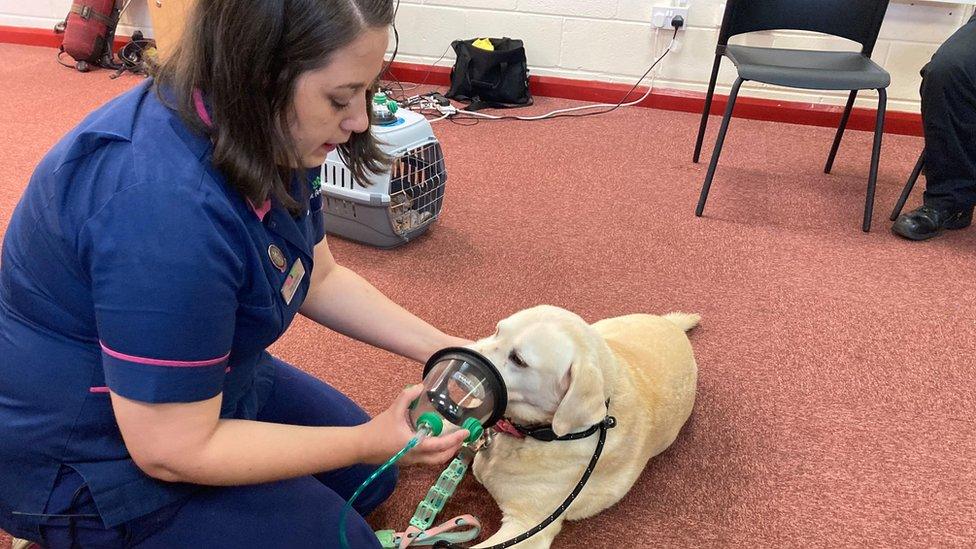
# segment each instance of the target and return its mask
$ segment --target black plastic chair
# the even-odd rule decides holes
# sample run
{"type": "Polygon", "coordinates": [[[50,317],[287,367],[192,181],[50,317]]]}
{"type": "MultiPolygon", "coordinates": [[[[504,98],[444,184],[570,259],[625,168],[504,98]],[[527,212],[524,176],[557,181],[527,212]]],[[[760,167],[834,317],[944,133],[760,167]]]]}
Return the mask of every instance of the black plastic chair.
{"type": "Polygon", "coordinates": [[[898,217],[901,213],[907,200],[923,170],[925,165],[925,154],[923,150],[909,178],[904,187],[900,197],[893,210],[890,216],[890,221],[896,221],[898,217]]]}
{"type": "Polygon", "coordinates": [[[718,73],[723,55],[728,57],[738,69],[738,77],[732,87],[696,211],[701,217],[718,162],[738,93],[743,82],[750,80],[794,88],[832,90],[850,90],[850,95],[839,125],[824,171],[830,173],[858,91],[865,89],[876,89],[879,95],[874,141],[862,229],[866,232],[870,230],[886,106],[886,89],[890,82],[890,75],[870,59],[889,1],[885,0],[728,0],[721,28],[714,62],[694,154],[694,162],[699,160],[718,73]],[[794,30],[813,31],[849,39],[861,44],[861,52],[812,51],[728,45],[729,38],[740,34],[767,30],[794,30]]]}

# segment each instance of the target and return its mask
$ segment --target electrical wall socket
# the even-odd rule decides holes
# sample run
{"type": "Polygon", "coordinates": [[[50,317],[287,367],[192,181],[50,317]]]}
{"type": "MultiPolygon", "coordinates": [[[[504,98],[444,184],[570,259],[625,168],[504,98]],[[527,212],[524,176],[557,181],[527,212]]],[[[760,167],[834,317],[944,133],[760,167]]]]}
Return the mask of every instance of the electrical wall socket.
{"type": "Polygon", "coordinates": [[[676,16],[682,16],[685,22],[683,28],[687,27],[689,10],[687,6],[683,7],[667,6],[654,6],[652,9],[652,15],[651,22],[653,27],[670,29],[672,20],[676,16]]]}

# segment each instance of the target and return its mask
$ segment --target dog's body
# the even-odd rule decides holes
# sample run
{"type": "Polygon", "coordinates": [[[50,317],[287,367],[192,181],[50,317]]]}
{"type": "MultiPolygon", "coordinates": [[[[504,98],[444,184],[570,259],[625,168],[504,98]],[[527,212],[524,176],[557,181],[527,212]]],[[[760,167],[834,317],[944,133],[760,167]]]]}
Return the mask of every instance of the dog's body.
{"type": "MultiPolygon", "coordinates": [[[[662,317],[639,314],[608,319],[589,325],[573,313],[553,307],[543,306],[523,311],[499,323],[496,334],[471,346],[497,364],[509,389],[508,418],[521,425],[550,423],[557,435],[583,431],[609,415],[616,417],[616,426],[608,431],[603,454],[584,489],[562,516],[541,532],[514,547],[548,549],[565,519],[576,520],[589,517],[615,504],[629,491],[649,460],[672,444],[693,409],[698,372],[690,343],[684,332],[698,324],[699,316],[674,313],[662,317]],[[610,399],[609,413],[603,403],[610,399]]],[[[472,470],[493,497],[504,514],[501,529],[479,547],[502,542],[533,528],[557,509],[579,481],[594,452],[599,434],[578,440],[546,442],[499,433],[488,447],[477,454],[472,470]]]]}

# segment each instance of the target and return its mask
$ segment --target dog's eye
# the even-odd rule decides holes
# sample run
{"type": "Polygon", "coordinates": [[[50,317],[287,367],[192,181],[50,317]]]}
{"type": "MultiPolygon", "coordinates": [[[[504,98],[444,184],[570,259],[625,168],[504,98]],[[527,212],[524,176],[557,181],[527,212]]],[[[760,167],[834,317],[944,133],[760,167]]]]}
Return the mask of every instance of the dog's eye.
{"type": "Polygon", "coordinates": [[[527,368],[528,366],[516,352],[512,351],[509,356],[509,360],[517,366],[521,368],[527,368]]]}

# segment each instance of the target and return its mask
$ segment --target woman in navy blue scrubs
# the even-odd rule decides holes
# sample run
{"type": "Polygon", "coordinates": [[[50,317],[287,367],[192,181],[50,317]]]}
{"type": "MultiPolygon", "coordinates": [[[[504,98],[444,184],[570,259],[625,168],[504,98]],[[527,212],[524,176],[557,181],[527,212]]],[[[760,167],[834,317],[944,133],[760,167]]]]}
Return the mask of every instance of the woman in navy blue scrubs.
{"type": "MultiPolygon", "coordinates": [[[[0,281],[0,528],[46,547],[336,547],[340,507],[364,479],[411,438],[405,410],[420,388],[404,391],[386,411],[371,419],[342,393],[266,353],[298,313],[356,339],[422,362],[439,348],[465,343],[436,329],[394,304],[358,275],[336,263],[324,238],[321,204],[314,179],[327,154],[337,147],[359,176],[385,162],[369,132],[368,94],[382,67],[393,0],[210,0],[198,3],[180,47],[155,78],[104,105],[63,138],[41,161],[12,217],[4,239],[0,281]]],[[[426,441],[405,457],[405,463],[438,463],[453,456],[465,432],[426,441]]],[[[356,510],[365,515],[389,496],[396,476],[390,472],[358,500],[356,510]]],[[[379,546],[364,519],[354,515],[347,526],[352,547],[379,546]]]]}

